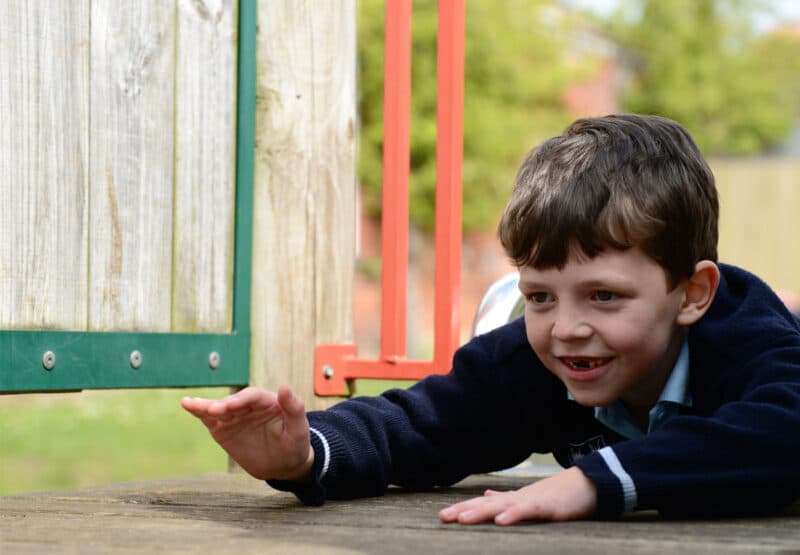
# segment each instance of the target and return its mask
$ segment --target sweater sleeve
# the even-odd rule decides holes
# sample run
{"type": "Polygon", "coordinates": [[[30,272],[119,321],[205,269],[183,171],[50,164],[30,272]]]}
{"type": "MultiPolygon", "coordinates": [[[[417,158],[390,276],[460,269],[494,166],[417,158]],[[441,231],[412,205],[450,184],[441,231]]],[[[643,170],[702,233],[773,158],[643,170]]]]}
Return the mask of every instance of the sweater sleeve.
{"type": "Polygon", "coordinates": [[[324,411],[309,412],[308,417],[315,456],[314,484],[305,485],[282,482],[269,482],[273,487],[294,492],[304,503],[315,504],[329,498],[348,498],[379,495],[391,484],[413,489],[425,489],[453,484],[470,474],[497,470],[515,465],[534,451],[547,452],[552,449],[553,430],[534,430],[530,423],[547,421],[548,402],[565,397],[561,384],[543,368],[527,346],[521,321],[477,338],[456,352],[450,374],[427,377],[407,390],[391,390],[378,397],[360,397],[342,402],[324,411]]]}
{"type": "Polygon", "coordinates": [[[615,444],[580,460],[575,463],[596,485],[598,492],[598,516],[609,517],[634,509],[656,509],[666,516],[678,517],[754,515],[779,509],[800,497],[800,360],[800,348],[795,340],[779,342],[756,358],[742,365],[736,374],[724,383],[728,400],[707,416],[676,416],[662,428],[644,437],[615,444]]]}

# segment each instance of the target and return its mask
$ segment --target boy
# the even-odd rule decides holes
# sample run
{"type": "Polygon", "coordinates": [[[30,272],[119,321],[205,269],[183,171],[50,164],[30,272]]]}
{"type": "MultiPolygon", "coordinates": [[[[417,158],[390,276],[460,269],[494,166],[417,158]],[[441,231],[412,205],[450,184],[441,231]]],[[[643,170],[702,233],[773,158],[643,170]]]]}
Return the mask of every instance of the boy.
{"type": "Polygon", "coordinates": [[[389,483],[415,489],[450,485],[469,475],[507,468],[535,453],[552,453],[565,470],[513,492],[493,492],[443,509],[440,520],[468,524],[491,520],[502,526],[527,519],[560,520],[615,517],[636,509],[654,509],[672,517],[756,514],[785,506],[800,496],[800,323],[765,284],[744,270],[717,263],[718,202],[712,173],[686,130],[671,120],[650,116],[620,115],[578,121],[531,152],[519,170],[512,196],[499,225],[500,242],[520,270],[520,288],[525,298],[525,317],[470,341],[457,352],[449,375],[428,377],[406,391],[392,390],[376,398],[354,398],[324,411],[305,413],[302,402],[284,385],[276,393],[249,388],[219,401],[184,398],[182,406],[205,423],[215,440],[247,471],[277,488],[293,492],[307,505],[329,499],[381,494],[389,483]]]}

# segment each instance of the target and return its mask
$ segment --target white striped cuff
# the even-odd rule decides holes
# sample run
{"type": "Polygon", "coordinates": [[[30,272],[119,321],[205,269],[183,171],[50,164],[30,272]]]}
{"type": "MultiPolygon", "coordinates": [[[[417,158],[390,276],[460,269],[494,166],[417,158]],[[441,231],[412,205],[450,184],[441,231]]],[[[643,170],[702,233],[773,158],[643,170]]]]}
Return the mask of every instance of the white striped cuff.
{"type": "Polygon", "coordinates": [[[636,488],[631,476],[626,472],[618,458],[611,447],[604,447],[598,451],[609,468],[612,473],[617,477],[621,484],[623,492],[624,502],[624,512],[630,512],[634,510],[638,504],[636,488]]]}
{"type": "Polygon", "coordinates": [[[324,452],[324,458],[322,470],[319,479],[320,481],[324,478],[327,473],[329,469],[330,459],[330,448],[328,443],[326,439],[322,433],[313,427],[309,427],[310,432],[316,435],[320,440],[322,444],[324,452]]]}

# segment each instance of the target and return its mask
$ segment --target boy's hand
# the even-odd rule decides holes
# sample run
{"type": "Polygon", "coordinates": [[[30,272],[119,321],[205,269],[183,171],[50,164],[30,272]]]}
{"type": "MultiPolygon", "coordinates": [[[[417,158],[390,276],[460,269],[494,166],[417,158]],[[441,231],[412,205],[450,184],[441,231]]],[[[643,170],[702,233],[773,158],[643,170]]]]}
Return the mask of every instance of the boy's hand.
{"type": "Polygon", "coordinates": [[[483,496],[459,503],[443,509],[439,514],[441,520],[447,523],[474,524],[493,519],[496,525],[509,525],[524,520],[560,521],[587,518],[595,512],[597,498],[595,485],[577,467],[573,467],[514,491],[502,492],[487,490],[483,496]]]}
{"type": "Polygon", "coordinates": [[[257,479],[273,479],[303,481],[310,479],[314,460],[314,453],[309,440],[309,428],[302,400],[291,392],[288,386],[282,385],[276,393],[252,387],[247,388],[220,400],[184,397],[181,402],[182,407],[203,422],[215,440],[240,466],[257,479]]]}

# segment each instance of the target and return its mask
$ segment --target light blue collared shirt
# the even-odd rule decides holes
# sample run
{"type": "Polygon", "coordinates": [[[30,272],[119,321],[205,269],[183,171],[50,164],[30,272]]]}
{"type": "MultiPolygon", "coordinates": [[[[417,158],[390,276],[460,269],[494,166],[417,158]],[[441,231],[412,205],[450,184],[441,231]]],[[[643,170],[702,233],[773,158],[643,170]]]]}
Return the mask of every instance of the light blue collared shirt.
{"type": "MultiPolygon", "coordinates": [[[[681,406],[692,406],[691,394],[688,390],[689,366],[689,356],[688,341],[684,341],[677,360],[656,404],[649,412],[649,425],[646,433],[639,428],[622,402],[618,400],[606,407],[595,407],[595,418],[607,427],[626,438],[631,439],[641,437],[660,428],[670,419],[678,414],[681,406]]],[[[567,398],[573,399],[570,393],[567,398]]]]}

